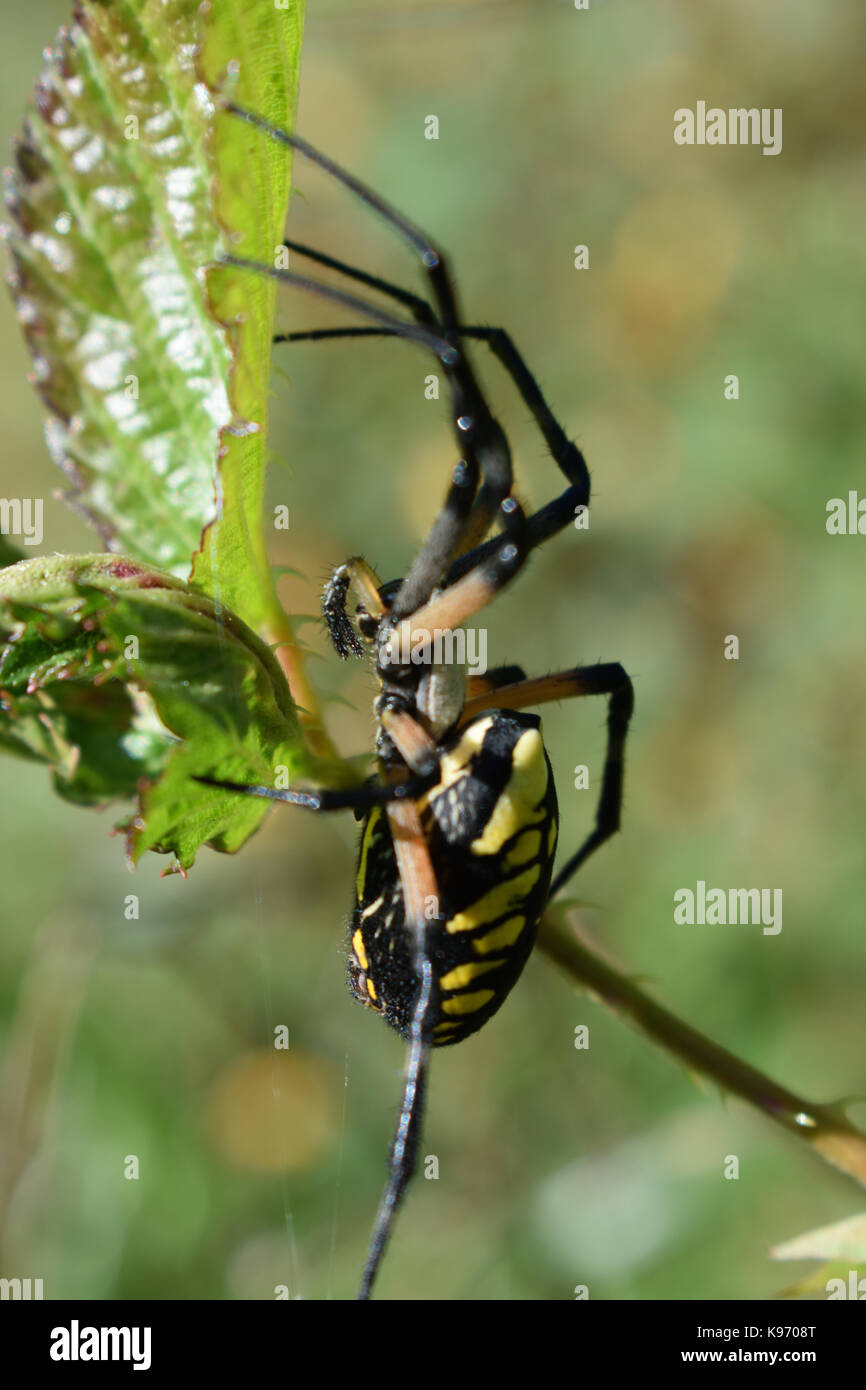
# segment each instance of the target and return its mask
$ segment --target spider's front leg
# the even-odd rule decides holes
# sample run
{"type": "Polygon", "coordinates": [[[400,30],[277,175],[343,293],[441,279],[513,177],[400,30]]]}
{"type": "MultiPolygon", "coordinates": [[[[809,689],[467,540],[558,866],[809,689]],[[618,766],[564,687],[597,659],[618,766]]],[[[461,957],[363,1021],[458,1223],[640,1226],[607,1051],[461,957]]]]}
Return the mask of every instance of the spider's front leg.
{"type": "Polygon", "coordinates": [[[335,569],[323,591],[322,612],[333,646],[341,658],[366,655],[366,650],[347,611],[348,595],[353,587],[361,601],[357,614],[357,626],[363,636],[369,639],[375,636],[380,622],[388,610],[380,594],[381,584],[377,575],[361,556],[351,558],[335,569]]]}

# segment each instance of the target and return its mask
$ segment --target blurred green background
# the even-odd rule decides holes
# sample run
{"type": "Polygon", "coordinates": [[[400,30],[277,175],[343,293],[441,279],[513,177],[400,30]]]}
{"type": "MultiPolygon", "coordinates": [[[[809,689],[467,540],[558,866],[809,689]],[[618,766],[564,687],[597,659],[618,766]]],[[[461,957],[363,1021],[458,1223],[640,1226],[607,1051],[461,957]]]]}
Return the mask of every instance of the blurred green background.
{"type": "MultiPolygon", "coordinates": [[[[827,536],[826,501],[865,484],[862,302],[866,291],[862,60],[866,15],[858,0],[726,0],[572,4],[309,0],[298,128],[433,231],[457,264],[466,319],[508,327],[594,470],[592,529],[554,540],[489,615],[490,658],[541,672],[582,661],[620,660],[634,677],[637,697],[623,833],[587,866],[578,885],[596,941],[680,1014],[784,1084],[823,1101],[864,1092],[864,652],[862,610],[865,538],[827,536]],[[718,106],[783,107],[784,152],[675,146],[672,113],[701,99],[718,106]],[[784,928],[674,926],[673,892],[697,881],[783,889],[784,928]],[[572,268],[575,244],[590,246],[590,269],[572,268]],[[727,634],[740,636],[740,661],[722,658],[727,634]],[[740,400],[723,398],[727,374],[740,376],[740,400]],[[440,119],[439,141],[423,138],[428,114],[440,119]]],[[[54,798],[45,771],[5,759],[0,802],[0,1006],[2,1010],[0,1275],[44,1278],[46,1298],[270,1298],[275,1283],[306,1299],[353,1294],[385,1170],[403,1057],[399,1041],[350,1000],[343,976],[355,825],[279,811],[235,860],[204,851],[188,880],[163,879],[155,856],[130,877],[111,827],[119,811],[80,812],[54,798]],[[290,1028],[292,1051],[275,1064],[271,1038],[280,1023],[290,1028]],[[124,920],[124,895],[140,895],[140,921],[124,920]],[[127,1154],[140,1157],[139,1181],[122,1177],[127,1154]]],[[[858,1210],[855,1187],[740,1102],[724,1101],[566,982],[539,954],[499,1016],[478,1036],[435,1057],[424,1153],[439,1156],[439,1181],[417,1179],[381,1277],[381,1298],[568,1299],[585,1283],[593,1298],[768,1298],[805,1270],[768,1260],[769,1245],[858,1210]],[[723,1179],[726,1155],[740,1157],[739,1181],[723,1179]],[[579,1023],[590,1024],[589,1051],[572,1046],[579,1023]]],[[[388,578],[405,568],[443,490],[454,455],[445,403],[424,400],[425,357],[405,344],[369,343],[279,348],[274,390],[272,502],[291,506],[291,532],[272,541],[273,560],[303,572],[280,589],[290,611],[313,614],[328,567],[360,551],[388,578]]],[[[11,303],[0,316],[0,496],[51,496],[58,486],[11,303]]],[[[298,166],[290,232],[346,259],[412,284],[413,264],[386,230],[309,168],[298,166]]],[[[69,0],[44,0],[2,13],[0,107],[4,145],[17,128],[45,46],[69,15],[69,0]]],[[[575,764],[601,765],[604,706],[578,703],[545,710],[547,740],[560,783],[563,846],[576,844],[593,816],[592,792],[571,790],[575,764]]],[[[313,623],[301,629],[317,655],[310,668],[345,753],[370,745],[372,683],[365,668],[340,665],[313,623]]],[[[536,506],[554,494],[559,476],[496,365],[475,355],[514,444],[521,495],[536,506]]],[[[95,549],[92,533],[57,501],[46,500],[45,552],[95,549]]],[[[321,307],[286,295],[282,327],[339,322],[321,307]]]]}

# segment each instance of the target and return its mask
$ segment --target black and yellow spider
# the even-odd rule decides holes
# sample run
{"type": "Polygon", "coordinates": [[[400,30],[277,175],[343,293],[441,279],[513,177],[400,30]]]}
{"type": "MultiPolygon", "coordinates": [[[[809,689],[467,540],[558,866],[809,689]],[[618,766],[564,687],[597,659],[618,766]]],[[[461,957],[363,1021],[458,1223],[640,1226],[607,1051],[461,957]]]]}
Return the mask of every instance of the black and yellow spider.
{"type": "Polygon", "coordinates": [[[353,808],[363,818],[350,935],[348,977],[354,997],[383,1016],[408,1042],[403,1098],[390,1156],[390,1170],[373,1231],[358,1297],[368,1299],[398,1208],[416,1166],[430,1048],[457,1043],[480,1028],[499,1009],[530,954],[544,908],[594,850],[618,829],[622,797],[624,745],[633,705],[632,683],[619,663],[597,664],[528,680],[516,665],[468,679],[465,668],[450,661],[454,647],[442,639],[473,617],[515,578],[534,549],[566,526],[589,501],[590,483],[585,459],[554,418],[533,376],[503,329],[463,326],[445,259],[421,231],[355,178],[298,137],[231,103],[227,109],[327,171],[388,222],[416,252],[429,283],[432,302],[290,240],[291,251],[397,300],[413,314],[410,322],[336,287],[287,271],[229,256],[225,261],[337,302],[376,324],[282,334],[275,342],[376,335],[413,340],[436,355],[449,386],[459,458],[440,511],[405,578],[384,586],[363,559],[354,557],[338,568],[324,590],[323,613],[339,656],[371,656],[381,688],[375,700],[377,775],[360,787],[342,790],[306,786],[289,789],[218,782],[223,788],[324,811],[353,808]],[[595,827],[553,877],[558,821],[555,787],[538,716],[523,711],[544,702],[582,695],[608,696],[607,746],[595,827]],[[512,493],[512,462],[506,436],[487,404],[464,348],[468,338],[485,341],[513,380],[567,483],[561,495],[528,517],[512,493]],[[358,604],[349,616],[350,591],[358,604]]]}

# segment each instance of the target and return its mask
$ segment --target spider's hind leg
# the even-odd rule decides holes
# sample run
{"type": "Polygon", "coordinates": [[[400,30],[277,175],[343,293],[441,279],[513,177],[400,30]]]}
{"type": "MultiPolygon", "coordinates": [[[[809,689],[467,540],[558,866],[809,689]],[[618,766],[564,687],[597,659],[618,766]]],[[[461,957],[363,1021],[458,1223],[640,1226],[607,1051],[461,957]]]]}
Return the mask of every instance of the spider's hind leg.
{"type": "Polygon", "coordinates": [[[439,890],[417,807],[411,803],[389,809],[388,813],[404,900],[406,925],[411,935],[415,972],[418,985],[410,1025],[401,1105],[390,1153],[388,1180],[382,1194],[369,1245],[358,1296],[360,1300],[368,1300],[398,1212],[416,1168],[425,1104],[427,1077],[434,1025],[438,1011],[438,991],[433,966],[427,951],[428,934],[436,923],[427,919],[427,908],[432,896],[438,902],[439,890]]]}

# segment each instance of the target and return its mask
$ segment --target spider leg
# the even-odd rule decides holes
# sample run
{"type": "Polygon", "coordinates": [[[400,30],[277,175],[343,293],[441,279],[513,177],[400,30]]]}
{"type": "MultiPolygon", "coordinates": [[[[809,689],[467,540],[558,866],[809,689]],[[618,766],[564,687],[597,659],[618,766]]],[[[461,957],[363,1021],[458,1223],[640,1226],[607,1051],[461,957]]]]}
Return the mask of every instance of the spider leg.
{"type": "Polygon", "coordinates": [[[318,812],[326,812],[350,809],[362,810],[367,808],[412,800],[420,796],[434,784],[439,775],[438,764],[434,767],[425,765],[425,770],[401,782],[387,783],[374,781],[347,788],[290,788],[284,789],[199,776],[192,776],[194,781],[224,790],[297,805],[318,812]]]}
{"type": "MultiPolygon", "coordinates": [[[[451,487],[426,543],[404,581],[400,594],[400,608],[407,613],[425,600],[452,557],[460,539],[477,492],[479,465],[474,449],[468,447],[466,459],[460,461],[452,474],[451,487]]],[[[347,278],[379,291],[409,308],[416,322],[434,329],[441,327],[428,301],[414,293],[301,243],[286,239],[282,245],[305,258],[338,272],[347,278]]],[[[393,329],[357,327],[348,329],[314,330],[308,334],[277,335],[271,340],[275,343],[307,337],[316,339],[352,336],[396,336],[393,329]]],[[[462,449],[466,442],[461,433],[462,425],[458,407],[459,392],[454,398],[454,420],[458,446],[462,449]]],[[[445,369],[453,395],[455,384],[447,364],[445,369]]]]}
{"type": "MultiPolygon", "coordinates": [[[[585,494],[584,505],[588,504],[590,489],[589,471],[581,450],[566,435],[549,406],[538,383],[506,330],[482,325],[459,325],[449,330],[452,337],[485,341],[511,378],[537,425],[554,460],[571,484],[579,486],[585,494]]],[[[286,241],[285,245],[312,259],[338,270],[348,277],[376,288],[410,307],[418,322],[432,325],[435,321],[425,300],[391,283],[298,244],[286,241]]],[[[384,337],[395,336],[389,328],[347,327],[307,330],[274,335],[273,344],[357,337],[384,337]]]]}
{"type": "Polygon", "coordinates": [[[393,331],[386,328],[375,328],[359,326],[342,327],[296,331],[274,334],[271,340],[272,345],[279,345],[284,343],[302,341],[314,341],[358,337],[391,337],[398,336],[393,331]]]}
{"type": "Polygon", "coordinates": [[[334,648],[342,658],[365,655],[365,648],[358,636],[347,612],[347,600],[349,589],[354,587],[362,601],[366,612],[375,620],[382,619],[387,609],[380,596],[381,583],[372,568],[361,556],[351,558],[335,569],[324,589],[322,597],[322,612],[334,648]]]}
{"type": "Polygon", "coordinates": [[[404,781],[371,781],[347,788],[277,788],[198,776],[193,776],[192,780],[229,791],[297,805],[316,811],[356,810],[414,800],[434,785],[440,774],[436,745],[420,724],[405,711],[387,706],[381,711],[380,721],[412,774],[404,781]]]}
{"type": "Polygon", "coordinates": [[[388,813],[404,898],[406,923],[412,933],[415,969],[419,984],[411,1021],[400,1111],[390,1152],[389,1176],[380,1200],[358,1294],[358,1300],[368,1300],[401,1204],[416,1168],[423,1116],[433,1028],[438,1006],[432,966],[426,947],[428,925],[427,906],[431,898],[438,900],[438,887],[416,805],[409,803],[389,808],[388,813]]]}
{"type": "MultiPolygon", "coordinates": [[[[334,270],[350,279],[379,291],[407,307],[419,323],[441,327],[431,306],[423,297],[396,284],[371,274],[305,244],[286,238],[282,243],[285,248],[313,262],[334,270]]],[[[291,340],[291,334],[282,339],[278,341],[291,340]]],[[[335,330],[340,334],[344,330],[335,330]]]]}
{"type": "MultiPolygon", "coordinates": [[[[454,329],[451,336],[472,337],[487,340],[515,382],[522,398],[534,417],[556,463],[570,481],[563,493],[528,518],[529,548],[534,549],[573,522],[577,509],[588,507],[591,488],[589,471],[583,454],[574,442],[569,440],[553,415],[541,391],[507,333],[502,329],[471,326],[454,329]]],[[[309,341],[355,337],[382,337],[405,336],[390,327],[348,327],[308,330],[275,335],[273,343],[309,341]]],[[[452,584],[476,564],[495,550],[498,541],[494,538],[463,553],[450,567],[446,581],[452,584]]]]}
{"type": "MultiPolygon", "coordinates": [[[[398,590],[392,606],[392,614],[399,619],[425,602],[441,577],[444,556],[450,556],[459,544],[469,544],[478,534],[485,535],[493,516],[488,514],[488,504],[494,498],[502,516],[509,505],[514,510],[518,505],[510,495],[511,461],[507,441],[501,428],[489,413],[479,391],[479,410],[485,411],[491,428],[483,448],[476,442],[463,461],[456,466],[447,498],[407,577],[398,590]],[[483,482],[478,494],[474,494],[476,458],[480,461],[483,482]]],[[[221,263],[263,275],[342,304],[390,328],[394,333],[427,347],[444,363],[459,359],[459,351],[432,329],[394,318],[379,307],[334,287],[290,271],[226,254],[221,263]]],[[[478,432],[471,417],[463,417],[467,435],[478,432]]],[[[501,548],[501,538],[493,538],[491,553],[501,548]]]]}
{"type": "MultiPolygon", "coordinates": [[[[487,342],[514,382],[546,442],[549,452],[570,483],[564,492],[529,519],[530,548],[535,548],[570,523],[579,508],[589,506],[591,488],[590,475],[582,450],[566,436],[524,360],[505,330],[483,326],[459,326],[451,331],[451,337],[475,338],[487,342]]],[[[331,340],[335,339],[402,336],[394,328],[347,326],[338,328],[307,330],[275,335],[272,343],[331,340]]],[[[398,287],[326,257],[319,257],[315,257],[338,267],[343,273],[368,283],[407,302],[416,298],[398,287]]],[[[467,550],[449,571],[448,581],[453,582],[496,547],[495,537],[485,553],[480,547],[467,550]]],[[[429,308],[424,300],[418,299],[419,304],[429,308]]]]}
{"type": "Polygon", "coordinates": [[[423,1117],[433,1029],[438,1009],[438,997],[427,942],[431,903],[435,904],[434,920],[439,914],[439,890],[415,799],[438,779],[440,772],[434,744],[421,726],[405,711],[385,707],[380,720],[403,758],[417,772],[405,782],[394,785],[363,786],[345,791],[291,792],[196,777],[196,781],[241,793],[259,795],[292,802],[320,811],[386,804],[404,902],[404,919],[411,938],[413,960],[418,988],[411,1019],[400,1111],[390,1151],[389,1175],[379,1203],[357,1299],[367,1301],[395,1224],[396,1216],[415,1171],[423,1117]]]}
{"type": "Polygon", "coordinates": [[[527,520],[519,503],[510,495],[501,503],[500,511],[505,532],[493,540],[488,557],[462,577],[457,583],[441,590],[427,602],[397,622],[383,650],[381,664],[387,663],[392,650],[421,650],[432,641],[436,631],[452,630],[467,621],[490,602],[496,595],[519,571],[527,556],[527,520]]]}
{"type": "MultiPolygon", "coordinates": [[[[564,492],[526,519],[526,535],[525,542],[527,554],[573,523],[576,509],[586,506],[586,494],[581,485],[567,487],[564,492]]],[[[450,566],[443,582],[448,585],[454,585],[472,570],[494,556],[500,542],[498,537],[493,537],[458,557],[450,566]]]]}
{"type": "Polygon", "coordinates": [[[469,456],[455,465],[446,497],[413,563],[396,591],[391,607],[392,616],[397,619],[417,609],[429,597],[454,555],[473,511],[478,485],[478,463],[468,450],[469,456]]]}
{"type": "MultiPolygon", "coordinates": [[[[584,505],[588,504],[590,489],[589,471],[581,450],[566,435],[550,408],[537,381],[507,331],[499,327],[451,324],[448,332],[456,339],[473,339],[486,342],[512,380],[525,404],[529,409],[544,439],[551,455],[569,482],[585,491],[584,505]]],[[[400,286],[297,242],[287,240],[282,244],[306,258],[335,270],[346,277],[375,289],[409,308],[417,322],[431,326],[437,322],[427,300],[400,286]]],[[[275,335],[274,343],[347,337],[394,336],[387,328],[346,327],[275,335]]]]}
{"type": "MultiPolygon", "coordinates": [[[[550,410],[539,387],[508,334],[500,328],[460,327],[454,288],[445,259],[426,234],[355,177],[299,137],[277,127],[235,103],[227,103],[227,109],[287,147],[297,150],[348,188],[359,199],[390,223],[415,252],[428,277],[439,318],[421,297],[298,243],[290,243],[300,253],[398,299],[412,310],[417,322],[412,326],[335,289],[287,271],[226,258],[229,263],[254,269],[350,307],[379,323],[378,331],[414,340],[436,351],[451,386],[458,437],[470,463],[480,464],[482,484],[468,518],[453,503],[443,508],[439,535],[413,566],[412,584],[405,592],[405,604],[398,595],[396,616],[404,616],[428,597],[436,583],[435,568],[449,541],[452,554],[458,547],[464,552],[448,571],[446,582],[452,584],[497,549],[498,539],[482,543],[500,503],[510,495],[512,479],[510,452],[503,430],[490,412],[467,358],[455,345],[461,336],[485,340],[512,378],[533,415],[557,464],[570,483],[564,492],[529,519],[529,547],[534,548],[565,527],[578,509],[589,504],[590,476],[581,451],[569,441],[550,410]]],[[[315,336],[339,336],[343,330],[314,330],[315,336]]]]}
{"type": "Polygon", "coordinates": [[[466,703],[463,718],[468,719],[489,707],[517,709],[563,699],[593,695],[608,696],[607,741],[604,767],[595,820],[595,827],[557,873],[551,885],[549,897],[553,898],[593,852],[619,830],[623,795],[624,752],[634,701],[632,682],[620,663],[602,663],[592,666],[584,666],[499,687],[471,698],[466,703]]]}
{"type": "Polygon", "coordinates": [[[229,100],[226,104],[226,110],[246,121],[277,142],[301,154],[346,187],[355,196],[392,226],[417,255],[423,270],[428,277],[433,295],[443,324],[456,324],[458,320],[453,286],[441,254],[423,231],[360,180],[301,137],[274,125],[256,113],[229,100]]]}
{"type": "Polygon", "coordinates": [[[445,367],[450,365],[460,357],[459,350],[447,339],[437,324],[430,327],[395,317],[371,302],[326,283],[289,270],[226,253],[216,263],[259,274],[342,305],[381,325],[394,335],[416,342],[432,351],[445,367]]]}
{"type": "MultiPolygon", "coordinates": [[[[471,508],[477,484],[477,470],[461,460],[453,470],[451,484],[444,503],[409,573],[394,587],[403,604],[415,609],[427,596],[445,568],[452,554],[456,536],[471,508]]],[[[365,649],[347,612],[348,589],[354,587],[362,599],[365,611],[375,620],[380,620],[389,609],[381,595],[382,586],[374,571],[362,557],[353,557],[335,569],[323,592],[322,611],[334,648],[342,658],[365,655],[365,649]]]]}
{"type": "Polygon", "coordinates": [[[526,680],[525,671],[518,665],[508,665],[489,669],[482,675],[469,676],[467,683],[467,701],[497,690],[504,686],[515,684],[526,680]]]}
{"type": "MultiPolygon", "coordinates": [[[[417,296],[409,305],[423,321],[410,326],[372,309],[371,304],[363,307],[330,287],[312,288],[318,283],[274,267],[257,267],[266,274],[345,304],[405,336],[433,346],[418,330],[425,326],[433,338],[439,332],[436,351],[448,378],[458,442],[469,463],[480,468],[481,482],[469,520],[453,516],[454,546],[461,540],[466,549],[478,543],[487,533],[501,501],[510,493],[513,475],[510,452],[503,429],[491,413],[468,360],[450,334],[460,323],[453,281],[444,256],[427,235],[371,189],[302,138],[280,128],[231,101],[225,108],[278,142],[298,152],[329,174],[393,227],[415,253],[428,279],[437,314],[417,296]],[[444,339],[451,347],[444,353],[438,346],[444,339]]],[[[343,263],[313,251],[313,258],[344,271],[343,263]]],[[[415,586],[433,570],[432,561],[416,570],[415,586]]],[[[356,277],[379,288],[374,278],[360,271],[356,277]]],[[[397,290],[397,297],[407,303],[404,291],[397,290]]],[[[227,257],[228,263],[241,264],[237,258],[227,257]]]]}
{"type": "Polygon", "coordinates": [[[416,776],[436,778],[439,774],[439,761],[435,743],[417,719],[387,696],[381,703],[379,713],[380,725],[388,735],[405,763],[416,776]]]}

